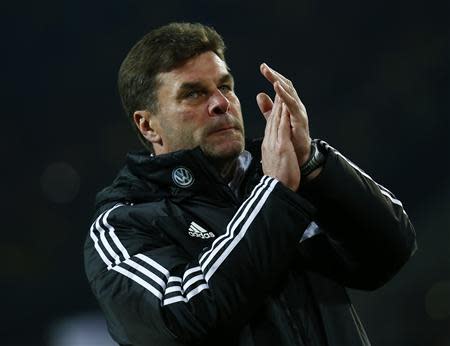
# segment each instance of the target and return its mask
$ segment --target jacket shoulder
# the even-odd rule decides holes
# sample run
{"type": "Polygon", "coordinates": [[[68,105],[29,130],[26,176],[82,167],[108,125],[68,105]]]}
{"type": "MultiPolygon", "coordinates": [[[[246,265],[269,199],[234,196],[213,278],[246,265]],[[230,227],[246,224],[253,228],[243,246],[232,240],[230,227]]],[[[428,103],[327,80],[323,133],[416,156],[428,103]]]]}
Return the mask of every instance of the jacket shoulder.
{"type": "Polygon", "coordinates": [[[171,243],[159,226],[161,218],[165,218],[167,214],[164,210],[166,206],[166,200],[159,201],[136,204],[130,203],[110,203],[106,204],[97,210],[90,226],[84,247],[84,258],[85,270],[89,280],[90,281],[94,280],[98,275],[127,260],[134,255],[152,248],[162,247],[171,243]]]}

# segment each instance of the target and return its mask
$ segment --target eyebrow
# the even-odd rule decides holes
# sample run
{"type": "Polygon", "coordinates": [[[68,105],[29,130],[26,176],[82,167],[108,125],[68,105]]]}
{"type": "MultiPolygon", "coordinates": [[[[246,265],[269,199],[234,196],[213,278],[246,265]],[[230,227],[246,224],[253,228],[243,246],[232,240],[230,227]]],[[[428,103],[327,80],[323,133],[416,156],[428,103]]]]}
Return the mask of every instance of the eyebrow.
{"type": "MultiPolygon", "coordinates": [[[[201,89],[205,88],[204,83],[200,81],[195,81],[193,82],[188,82],[182,83],[178,90],[177,94],[177,98],[180,98],[185,92],[197,89],[201,89]]],[[[226,73],[220,77],[218,85],[219,84],[229,82],[234,84],[234,79],[231,73],[226,73]]]]}
{"type": "Polygon", "coordinates": [[[230,82],[234,84],[234,79],[231,73],[226,73],[228,74],[225,74],[220,78],[219,83],[220,84],[227,82],[230,82]]]}

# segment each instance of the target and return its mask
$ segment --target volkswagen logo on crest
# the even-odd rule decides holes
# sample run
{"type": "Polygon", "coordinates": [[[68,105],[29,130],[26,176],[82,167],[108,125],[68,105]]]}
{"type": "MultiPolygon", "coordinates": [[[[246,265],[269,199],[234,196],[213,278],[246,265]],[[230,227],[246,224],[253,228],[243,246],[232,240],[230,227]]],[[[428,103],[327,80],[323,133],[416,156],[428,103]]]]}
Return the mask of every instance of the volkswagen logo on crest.
{"type": "Polygon", "coordinates": [[[192,185],[194,181],[194,178],[190,170],[184,167],[178,167],[172,171],[172,178],[175,184],[180,187],[185,188],[186,188],[192,185]]]}

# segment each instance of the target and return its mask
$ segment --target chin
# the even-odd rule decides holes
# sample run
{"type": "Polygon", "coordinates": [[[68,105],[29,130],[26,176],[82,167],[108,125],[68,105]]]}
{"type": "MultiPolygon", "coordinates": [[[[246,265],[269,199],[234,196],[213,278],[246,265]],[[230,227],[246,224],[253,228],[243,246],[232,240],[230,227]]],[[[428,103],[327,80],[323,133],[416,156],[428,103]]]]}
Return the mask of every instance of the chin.
{"type": "Polygon", "coordinates": [[[238,141],[234,141],[226,143],[222,143],[214,145],[207,145],[202,149],[205,154],[209,157],[215,160],[232,160],[237,158],[241,154],[244,149],[244,143],[243,139],[238,141]]]}

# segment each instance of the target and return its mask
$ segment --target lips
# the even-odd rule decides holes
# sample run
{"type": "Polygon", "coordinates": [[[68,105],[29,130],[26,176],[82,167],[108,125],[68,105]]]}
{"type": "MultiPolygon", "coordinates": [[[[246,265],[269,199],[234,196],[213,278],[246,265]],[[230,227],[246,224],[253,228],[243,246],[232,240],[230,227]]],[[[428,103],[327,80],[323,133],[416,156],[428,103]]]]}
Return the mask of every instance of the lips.
{"type": "Polygon", "coordinates": [[[210,134],[223,132],[231,130],[237,130],[237,127],[231,125],[227,125],[227,126],[220,127],[212,130],[211,129],[210,134]]]}
{"type": "Polygon", "coordinates": [[[220,132],[230,130],[236,129],[236,128],[232,126],[227,126],[229,127],[224,127],[216,130],[212,132],[220,132]]]}

